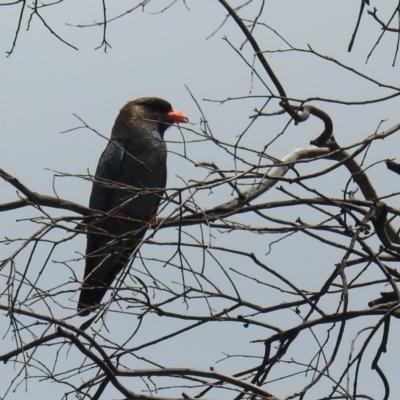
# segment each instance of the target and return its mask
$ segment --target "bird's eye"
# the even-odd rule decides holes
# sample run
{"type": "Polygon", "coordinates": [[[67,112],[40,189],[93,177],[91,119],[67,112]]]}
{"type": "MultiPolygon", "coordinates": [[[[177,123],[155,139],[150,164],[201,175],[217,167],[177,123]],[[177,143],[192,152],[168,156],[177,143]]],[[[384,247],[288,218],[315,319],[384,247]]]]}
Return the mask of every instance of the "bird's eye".
{"type": "Polygon", "coordinates": [[[161,113],[166,113],[172,110],[172,108],[170,104],[166,101],[161,99],[153,98],[155,99],[148,99],[148,100],[144,105],[150,109],[154,112],[161,113]]]}

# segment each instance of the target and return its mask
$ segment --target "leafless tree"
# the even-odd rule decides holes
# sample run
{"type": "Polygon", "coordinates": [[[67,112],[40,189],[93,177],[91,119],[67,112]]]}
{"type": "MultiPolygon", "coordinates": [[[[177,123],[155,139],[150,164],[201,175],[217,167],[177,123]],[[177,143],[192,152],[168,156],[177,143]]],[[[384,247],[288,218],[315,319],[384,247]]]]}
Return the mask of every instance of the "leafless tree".
{"type": "MultiPolygon", "coordinates": [[[[270,50],[256,34],[270,28],[260,21],[266,1],[259,2],[257,14],[250,20],[240,16],[252,2],[217,1],[226,10],[226,23],[234,22],[243,35],[243,45],[251,50],[254,60],[242,56],[255,80],[265,83],[263,95],[209,101],[217,103],[253,101],[257,104],[243,133],[227,142],[210,127],[200,101],[192,94],[201,124],[185,129],[185,144],[170,144],[171,157],[177,157],[196,174],[191,181],[182,173],[182,186],[168,188],[157,225],[148,234],[134,263],[119,276],[98,311],[82,323],[76,312],[83,256],[74,254],[61,260],[54,258],[55,251],[84,240],[86,226],[99,217],[93,210],[65,199],[42,195],[2,169],[0,176],[16,189],[15,201],[0,203],[1,213],[24,219],[30,227],[16,236],[2,238],[1,289],[2,326],[7,326],[0,358],[14,378],[2,386],[4,399],[30,381],[48,381],[64,386],[65,398],[188,399],[277,399],[285,398],[336,399],[376,398],[368,392],[371,379],[381,387],[382,398],[388,399],[395,379],[381,359],[400,350],[392,333],[399,313],[400,293],[396,284],[400,276],[396,269],[400,250],[396,202],[398,192],[387,186],[385,195],[378,192],[368,174],[377,166],[387,165],[382,179],[395,184],[400,165],[376,151],[400,130],[400,122],[384,129],[374,127],[360,140],[342,145],[343,132],[337,132],[329,106],[360,107],[389,102],[400,94],[400,88],[372,78],[312,48],[294,48],[281,36],[283,48],[270,50]],[[267,54],[289,53],[295,58],[305,53],[323,63],[350,74],[386,93],[371,99],[344,100],[324,97],[317,91],[315,97],[299,98],[292,96],[278,70],[271,67],[267,54]],[[311,142],[294,149],[286,138],[299,131],[315,133],[311,142]],[[222,157],[196,162],[192,154],[203,146],[222,157]],[[276,142],[287,143],[287,156],[273,154],[276,142]],[[265,127],[278,119],[284,128],[266,134],[265,127]],[[52,268],[60,272],[50,285],[43,278],[52,268]],[[388,291],[375,300],[386,285],[388,291]]],[[[66,45],[77,47],[60,36],[46,13],[64,1],[49,4],[14,1],[1,6],[22,7],[10,54],[16,51],[25,12],[38,19],[66,45]]],[[[148,6],[151,0],[136,2],[120,15],[109,17],[103,0],[103,32],[102,47],[107,51],[107,27],[110,22],[148,6]]],[[[362,2],[349,49],[356,48],[361,18],[366,16],[367,1],[362,2]]],[[[382,27],[382,34],[389,34],[392,18],[382,23],[378,9],[368,11],[382,27]]],[[[94,130],[81,117],[76,128],[94,130]]],[[[296,79],[302,80],[302,68],[298,66],[296,79]]],[[[161,12],[177,3],[171,0],[161,12]]],[[[74,179],[93,179],[88,174],[74,179]]],[[[397,5],[392,15],[400,13],[397,5]]]]}

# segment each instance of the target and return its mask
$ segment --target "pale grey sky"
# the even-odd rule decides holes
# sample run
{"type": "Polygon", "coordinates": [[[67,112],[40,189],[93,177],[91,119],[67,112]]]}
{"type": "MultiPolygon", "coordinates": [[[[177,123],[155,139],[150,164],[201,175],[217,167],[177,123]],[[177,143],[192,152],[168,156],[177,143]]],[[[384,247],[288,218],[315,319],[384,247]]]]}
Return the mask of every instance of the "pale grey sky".
{"type": "MultiPolygon", "coordinates": [[[[201,116],[185,85],[189,88],[202,107],[215,137],[233,144],[249,123],[255,107],[261,108],[266,101],[260,98],[233,101],[220,104],[202,99],[220,100],[249,95],[268,95],[268,92],[228,43],[238,48],[245,38],[230,18],[211,38],[227,14],[217,1],[179,1],[166,12],[153,14],[168,2],[153,1],[144,12],[138,10],[107,25],[107,39],[112,48],[94,50],[102,41],[102,29],[98,27],[78,28],[70,25],[90,24],[102,18],[101,2],[74,0],[42,10],[47,22],[65,40],[77,47],[78,52],[63,44],[47,31],[39,19],[34,16],[27,32],[27,14],[24,18],[16,47],[9,58],[5,53],[11,47],[19,16],[19,6],[0,7],[1,38],[0,79],[0,167],[16,177],[31,189],[42,194],[55,195],[87,206],[91,183],[77,177],[53,177],[59,173],[77,175],[93,174],[106,141],[88,129],[67,131],[82,125],[73,113],[107,138],[119,110],[128,100],[144,96],[162,97],[188,116],[192,124],[180,131],[174,127],[167,132],[166,139],[169,143],[168,188],[179,187],[194,179],[202,180],[207,174],[182,157],[184,153],[195,162],[216,162],[220,168],[234,169],[232,159],[210,142],[197,143],[201,116]],[[187,143],[182,145],[182,134],[187,143]]],[[[386,35],[366,65],[366,57],[381,32],[371,17],[364,15],[353,51],[348,54],[347,49],[358,13],[360,3],[341,0],[333,2],[286,0],[267,0],[260,20],[278,32],[294,47],[306,49],[309,44],[315,51],[338,60],[384,83],[400,86],[399,68],[391,66],[397,39],[395,35],[386,35]]],[[[202,328],[195,334],[186,334],[171,341],[169,350],[173,357],[160,347],[147,349],[137,355],[153,359],[163,365],[206,369],[212,366],[223,372],[232,373],[253,366],[252,360],[241,360],[239,369],[233,361],[215,364],[227,354],[263,355],[263,345],[249,342],[270,336],[273,331],[253,326],[248,329],[212,324],[202,328]]],[[[267,54],[267,58],[290,98],[318,97],[354,101],[384,97],[394,91],[379,87],[314,56],[291,51],[267,54]]],[[[213,237],[204,227],[204,234],[213,246],[234,246],[255,253],[267,263],[280,268],[280,273],[313,290],[318,289],[342,255],[322,246],[311,253],[314,241],[299,236],[276,244],[272,253],[267,256],[268,245],[281,236],[253,235],[251,241],[244,242],[239,232],[213,237]]],[[[334,122],[336,140],[343,146],[360,141],[375,132],[381,122],[383,130],[399,123],[399,100],[395,98],[389,102],[352,107],[324,102],[314,103],[330,114],[334,122]]],[[[57,248],[50,260],[61,263],[51,263],[40,282],[44,291],[71,278],[73,273],[62,263],[67,262],[78,278],[82,278],[85,237],[81,235],[57,248]]],[[[296,127],[291,125],[282,137],[269,147],[268,154],[280,159],[290,150],[308,145],[321,131],[321,122],[311,120],[296,127]]],[[[284,128],[288,120],[287,116],[257,120],[240,143],[259,151],[284,128]]],[[[2,216],[0,237],[26,237],[40,227],[15,220],[38,214],[32,210],[21,209],[2,216]]],[[[8,393],[7,399],[41,398],[49,390],[51,398],[61,398],[69,387],[30,380],[26,392],[22,385],[13,393],[8,393]]],[[[382,159],[399,157],[399,138],[395,135],[376,145],[367,158],[367,166],[382,159]]],[[[163,318],[152,316],[134,338],[133,347],[171,329],[163,318]]],[[[382,163],[370,169],[370,178],[381,196],[397,191],[388,181],[396,182],[382,163]]],[[[382,361],[395,394],[400,390],[400,384],[396,381],[399,347],[391,337],[390,348],[382,361]]],[[[287,45],[268,28],[260,25],[254,33],[262,48],[269,51],[287,49],[287,45]]],[[[281,398],[303,388],[303,375],[288,381],[275,381],[265,388],[281,398]]],[[[317,179],[315,185],[323,188],[325,195],[339,198],[349,177],[347,171],[338,171],[331,186],[317,179]]],[[[384,389],[375,374],[366,369],[362,371],[363,392],[380,399],[384,389]]],[[[227,190],[197,194],[197,203],[205,208],[231,200],[227,190]]],[[[130,327],[138,323],[110,314],[107,321],[109,328],[122,325],[123,329],[111,329],[110,336],[126,339],[130,327]]],[[[265,322],[283,328],[298,322],[293,312],[269,316],[265,322]]],[[[173,254],[174,249],[149,244],[142,251],[144,256],[162,258],[161,252],[173,254]]],[[[4,181],[0,181],[1,203],[17,199],[16,190],[4,181]]],[[[137,1],[107,2],[108,15],[114,16],[137,1]]],[[[33,277],[47,256],[49,249],[43,245],[29,270],[33,277]]],[[[177,240],[177,231],[172,228],[159,231],[155,237],[156,242],[177,240]]],[[[266,293],[243,281],[246,298],[258,300],[266,293]]],[[[53,309],[61,318],[72,315],[77,296],[68,295],[70,310],[53,309]]],[[[226,266],[236,267],[247,260],[219,253],[226,266]]],[[[224,288],[230,286],[223,274],[216,268],[208,274],[224,288]]],[[[377,1],[383,16],[387,17],[395,6],[393,1],[377,1]]],[[[294,347],[294,354],[301,357],[305,344],[312,349],[315,344],[311,337],[294,347]]],[[[162,270],[159,277],[180,282],[180,273],[162,270]]],[[[256,0],[242,13],[253,19],[260,2],[256,0]]],[[[61,356],[72,365],[79,352],[65,350],[61,356]]],[[[207,305],[199,301],[187,311],[191,314],[202,313],[207,305]]],[[[274,189],[258,201],[264,202],[284,196],[274,189]]],[[[15,371],[5,369],[0,380],[6,385],[15,375],[15,371]]],[[[241,54],[251,63],[253,59],[253,50],[246,44],[241,54]]],[[[0,259],[7,257],[14,245],[0,247],[0,259]]],[[[351,299],[356,308],[366,307],[366,298],[351,299]]],[[[349,338],[354,339],[359,326],[349,322],[349,338]]],[[[126,360],[131,368],[147,365],[136,360],[126,360]]],[[[14,344],[9,333],[3,343],[12,350],[14,344]]],[[[265,307],[284,300],[280,300],[266,298],[265,307]]],[[[199,237],[199,226],[185,230],[199,237]]],[[[47,360],[55,355],[44,350],[40,356],[47,360]]],[[[261,77],[277,93],[264,71],[261,77]]],[[[258,154],[248,154],[248,161],[257,162],[258,154]]],[[[110,387],[109,398],[121,398],[110,387]]],[[[175,319],[173,329],[187,324],[175,319]]],[[[28,251],[20,260],[21,269],[29,255],[28,251]]],[[[267,111],[279,111],[277,101],[267,111]]],[[[313,164],[304,167],[303,171],[314,172],[313,164]]],[[[289,215],[297,216],[298,210],[284,210],[289,215]]],[[[262,280],[267,278],[258,271],[251,271],[262,280]]],[[[78,326],[83,320],[76,318],[71,323],[78,326]]],[[[182,390],[164,392],[178,396],[182,390]]],[[[77,289],[77,283],[71,283],[69,290],[77,289]]],[[[0,330],[1,336],[5,335],[8,325],[0,330]]],[[[294,366],[282,365],[289,373],[294,366]]],[[[197,253],[189,253],[196,264],[197,253]]],[[[66,215],[63,211],[53,211],[55,215],[66,215]]],[[[66,232],[54,232],[59,239],[66,232]]],[[[140,261],[136,260],[134,266],[140,269],[140,261]]],[[[349,353],[340,354],[344,361],[349,353]]],[[[370,299],[380,295],[374,291],[370,299]]]]}

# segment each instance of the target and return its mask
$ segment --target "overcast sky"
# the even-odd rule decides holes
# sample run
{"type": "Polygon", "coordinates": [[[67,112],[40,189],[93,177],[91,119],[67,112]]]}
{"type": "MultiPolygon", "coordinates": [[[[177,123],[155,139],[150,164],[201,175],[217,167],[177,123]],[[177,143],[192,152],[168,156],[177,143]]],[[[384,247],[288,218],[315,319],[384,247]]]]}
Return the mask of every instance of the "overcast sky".
{"type": "MultiPolygon", "coordinates": [[[[193,162],[216,162],[220,167],[234,168],[232,160],[209,142],[197,143],[201,115],[191,95],[197,99],[205,114],[214,135],[220,140],[234,143],[249,123],[255,107],[261,108],[266,99],[254,98],[221,103],[206,101],[249,96],[269,95],[268,91],[232,47],[239,48],[245,39],[231,18],[217,31],[227,14],[217,1],[179,1],[165,12],[158,13],[167,2],[153,1],[144,11],[138,10],[109,24],[107,30],[108,49],[100,48],[103,32],[100,26],[77,28],[101,20],[102,10],[100,1],[71,0],[42,10],[43,16],[54,31],[79,51],[61,43],[34,14],[27,31],[28,9],[24,15],[16,46],[8,58],[6,53],[11,48],[19,17],[19,5],[0,7],[0,55],[0,136],[0,167],[35,191],[87,205],[91,188],[89,181],[75,177],[57,177],[61,174],[82,175],[93,174],[106,140],[89,129],[73,129],[83,126],[78,117],[102,135],[108,137],[119,110],[127,101],[144,96],[157,96],[167,100],[190,118],[189,130],[174,127],[167,132],[166,140],[171,151],[168,163],[168,188],[178,187],[193,179],[203,179],[206,173],[181,156],[185,152],[193,162]],[[183,147],[182,134],[187,142],[183,147]]],[[[260,21],[275,30],[294,47],[306,49],[308,45],[321,54],[332,57],[383,83],[400,86],[399,66],[392,67],[397,37],[386,34],[366,64],[367,56],[382,32],[370,16],[364,15],[353,50],[348,54],[347,49],[359,11],[359,3],[346,0],[323,1],[267,0],[260,21]]],[[[267,54],[267,58],[291,98],[301,99],[317,97],[354,101],[379,98],[394,93],[314,56],[291,51],[267,54]]],[[[324,102],[314,103],[329,112],[334,122],[335,136],[340,146],[355,143],[374,133],[381,124],[381,131],[399,123],[399,100],[395,98],[389,102],[354,107],[324,102]]],[[[183,356],[176,364],[205,368],[223,357],[222,351],[241,353],[248,351],[261,356],[262,346],[242,350],[235,347],[242,338],[240,332],[234,341],[220,327],[208,349],[209,359],[193,349],[204,344],[201,332],[186,341],[177,343],[183,356]]],[[[279,159],[292,149],[305,146],[321,132],[320,122],[311,120],[296,127],[292,125],[281,139],[270,146],[268,153],[279,159]]],[[[243,144],[258,151],[284,128],[288,120],[287,116],[258,120],[243,140],[243,144]]],[[[33,214],[22,209],[2,217],[0,236],[21,237],[38,228],[17,220],[33,214]]],[[[287,50],[288,46],[269,28],[259,25],[254,33],[263,50],[287,50]]],[[[399,139],[395,136],[375,146],[373,154],[368,156],[368,165],[383,159],[398,157],[399,139]]],[[[55,253],[54,260],[65,261],[79,258],[85,247],[85,237],[81,235],[55,253]]],[[[382,163],[370,169],[370,178],[381,196],[399,190],[387,185],[388,172],[382,163]]],[[[267,261],[282,263],[282,271],[297,274],[292,263],[304,254],[305,245],[291,254],[277,251],[267,261]]],[[[29,395],[21,388],[6,398],[19,399],[42,395],[45,383],[30,382],[29,395]]],[[[349,175],[337,174],[338,181],[324,190],[333,197],[340,197],[349,175]]],[[[228,201],[230,197],[227,191],[225,197],[200,194],[198,200],[204,208],[228,201]]],[[[0,180],[1,203],[17,199],[16,189],[0,180]]],[[[120,1],[106,5],[110,18],[138,2],[120,1]]],[[[327,255],[323,252],[314,254],[313,276],[326,279],[327,274],[318,265],[327,255]]],[[[394,8],[395,1],[378,1],[381,16],[387,18],[394,8]]],[[[248,251],[258,251],[262,242],[266,254],[268,247],[264,236],[246,244],[248,251]]],[[[397,357],[389,356],[384,361],[387,368],[393,361],[393,373],[397,373],[400,346],[392,346],[397,357]]],[[[276,382],[266,389],[282,397],[293,392],[276,382]]],[[[268,336],[260,328],[242,339],[247,342],[268,336]]],[[[254,5],[243,10],[242,16],[254,18],[260,2],[255,0],[254,5]]],[[[253,50],[246,44],[240,54],[253,63],[253,50]]],[[[382,386],[374,381],[369,392],[380,398],[382,386]]],[[[83,259],[73,265],[78,278],[83,274],[83,259]]],[[[50,286],[59,279],[58,266],[54,263],[55,276],[48,276],[50,286]]],[[[3,246],[0,250],[0,260],[9,255],[10,249],[3,246]]],[[[52,386],[59,399],[66,388],[52,386]]],[[[233,236],[220,238],[222,244],[237,239],[233,236]]],[[[276,92],[268,77],[263,72],[262,79],[276,92]]],[[[310,280],[309,275],[302,274],[298,282],[310,280]]],[[[168,238],[168,232],[161,232],[157,239],[168,238]]],[[[269,112],[280,110],[276,101],[269,112]]],[[[236,372],[230,365],[227,372],[236,372]]],[[[251,293],[257,298],[262,293],[251,293]]]]}

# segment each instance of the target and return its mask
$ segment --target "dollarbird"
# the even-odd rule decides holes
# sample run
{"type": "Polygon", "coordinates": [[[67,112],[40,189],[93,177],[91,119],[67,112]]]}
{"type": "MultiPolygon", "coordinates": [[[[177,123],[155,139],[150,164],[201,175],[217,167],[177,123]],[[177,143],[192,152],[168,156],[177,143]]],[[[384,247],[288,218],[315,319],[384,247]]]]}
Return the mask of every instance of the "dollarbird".
{"type": "Polygon", "coordinates": [[[164,133],[172,124],[189,122],[183,113],[173,109],[169,102],[159,98],[147,97],[130,101],[121,109],[113,127],[110,140],[99,160],[90,197],[89,207],[102,213],[87,228],[86,266],[78,305],[79,316],[86,316],[97,307],[119,272],[134,258],[148,228],[155,219],[156,212],[166,187],[167,171],[166,165],[167,155],[164,133]]]}

